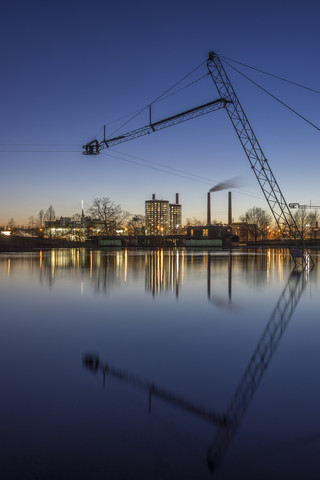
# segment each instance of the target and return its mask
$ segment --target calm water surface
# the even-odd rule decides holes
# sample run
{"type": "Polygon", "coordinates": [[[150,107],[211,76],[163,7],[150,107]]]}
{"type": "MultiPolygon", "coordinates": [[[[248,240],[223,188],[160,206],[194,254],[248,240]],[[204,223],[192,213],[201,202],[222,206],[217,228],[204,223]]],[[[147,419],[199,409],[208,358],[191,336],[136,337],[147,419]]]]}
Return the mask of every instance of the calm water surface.
{"type": "Polygon", "coordinates": [[[174,250],[138,251],[96,251],[72,249],[44,252],[0,255],[1,301],[1,347],[0,351],[1,385],[0,469],[2,479],[216,479],[316,479],[320,478],[320,399],[319,376],[320,354],[320,327],[319,252],[312,252],[316,266],[311,273],[294,274],[289,256],[274,250],[219,252],[195,252],[174,250]]]}

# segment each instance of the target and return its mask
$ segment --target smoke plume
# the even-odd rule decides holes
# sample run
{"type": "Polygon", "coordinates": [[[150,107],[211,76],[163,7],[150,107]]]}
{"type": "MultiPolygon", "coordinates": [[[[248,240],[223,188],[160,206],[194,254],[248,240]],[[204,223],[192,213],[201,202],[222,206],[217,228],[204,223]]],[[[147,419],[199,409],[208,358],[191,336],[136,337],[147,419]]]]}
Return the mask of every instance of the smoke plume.
{"type": "Polygon", "coordinates": [[[210,189],[209,192],[213,192],[227,189],[231,188],[235,188],[240,186],[240,177],[237,177],[230,179],[223,182],[219,183],[210,189]]]}

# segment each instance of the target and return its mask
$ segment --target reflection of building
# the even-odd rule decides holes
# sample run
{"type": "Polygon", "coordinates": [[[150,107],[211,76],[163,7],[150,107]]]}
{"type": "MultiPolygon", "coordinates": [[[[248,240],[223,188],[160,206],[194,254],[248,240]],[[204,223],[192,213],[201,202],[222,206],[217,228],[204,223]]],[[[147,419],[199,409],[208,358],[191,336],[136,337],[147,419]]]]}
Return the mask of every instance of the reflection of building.
{"type": "Polygon", "coordinates": [[[182,264],[184,260],[184,253],[180,253],[172,250],[166,253],[163,249],[160,250],[152,250],[145,255],[145,287],[147,291],[151,291],[153,295],[162,293],[170,290],[175,292],[175,293],[178,298],[180,284],[182,280],[182,275],[180,265],[180,256],[182,257],[181,262],[182,264]]]}
{"type": "Polygon", "coordinates": [[[179,195],[176,193],[176,203],[172,204],[169,204],[168,200],[158,200],[155,198],[155,194],[152,194],[152,200],[145,200],[145,231],[146,235],[155,235],[176,234],[181,232],[181,225],[182,221],[181,216],[182,211],[181,206],[179,203],[179,195]]]}

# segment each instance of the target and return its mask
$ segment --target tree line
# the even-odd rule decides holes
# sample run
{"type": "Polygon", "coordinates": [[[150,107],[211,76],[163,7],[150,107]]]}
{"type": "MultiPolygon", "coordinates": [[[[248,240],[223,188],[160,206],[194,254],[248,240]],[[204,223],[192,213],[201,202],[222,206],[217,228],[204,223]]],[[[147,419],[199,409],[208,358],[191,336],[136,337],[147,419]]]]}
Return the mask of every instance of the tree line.
{"type": "MultiPolygon", "coordinates": [[[[70,229],[73,224],[77,224],[86,229],[85,236],[88,236],[92,230],[97,229],[101,234],[108,235],[114,235],[121,231],[129,235],[143,234],[145,229],[145,219],[143,215],[136,214],[132,214],[122,209],[121,205],[115,203],[108,197],[95,198],[90,206],[87,210],[85,217],[78,213],[70,217],[70,229]]],[[[273,232],[274,237],[280,236],[278,229],[270,214],[260,207],[253,207],[240,216],[240,222],[246,224],[250,236],[257,240],[262,240],[270,238],[270,232],[273,232]]],[[[305,207],[301,207],[293,213],[293,217],[303,237],[303,238],[315,236],[318,225],[319,213],[315,210],[310,210],[305,207]]],[[[41,231],[47,226],[54,223],[57,219],[55,211],[51,204],[46,210],[42,209],[35,215],[29,216],[29,228],[41,231]]],[[[186,226],[193,225],[203,225],[204,223],[194,217],[192,219],[186,218],[186,226]]],[[[7,227],[14,231],[15,225],[14,219],[12,218],[8,222],[7,227]]],[[[219,223],[214,220],[213,223],[219,223]]]]}

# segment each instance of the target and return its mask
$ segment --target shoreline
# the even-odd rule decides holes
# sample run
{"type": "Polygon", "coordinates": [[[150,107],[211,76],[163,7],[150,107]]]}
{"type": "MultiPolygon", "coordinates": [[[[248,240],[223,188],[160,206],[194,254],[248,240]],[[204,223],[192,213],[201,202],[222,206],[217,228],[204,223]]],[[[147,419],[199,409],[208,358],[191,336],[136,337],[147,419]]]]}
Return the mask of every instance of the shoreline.
{"type": "MultiPolygon", "coordinates": [[[[85,248],[97,250],[106,248],[89,242],[80,242],[57,239],[46,239],[38,237],[0,237],[0,253],[13,252],[30,252],[42,250],[47,250],[65,248],[85,248]]],[[[269,240],[268,241],[241,243],[238,245],[233,245],[232,247],[220,248],[224,250],[237,249],[279,248],[286,249],[295,243],[291,241],[287,242],[269,240]]],[[[141,248],[145,249],[166,248],[187,248],[183,246],[173,245],[172,246],[164,245],[160,243],[148,246],[144,245],[139,246],[129,245],[111,245],[107,248],[122,248],[137,249],[141,248]]],[[[306,247],[311,249],[316,248],[320,248],[320,239],[318,240],[306,240],[305,243],[306,247]]],[[[207,249],[209,248],[200,246],[195,249],[207,249]]]]}

